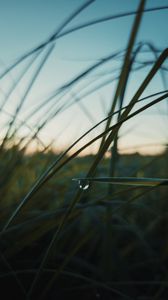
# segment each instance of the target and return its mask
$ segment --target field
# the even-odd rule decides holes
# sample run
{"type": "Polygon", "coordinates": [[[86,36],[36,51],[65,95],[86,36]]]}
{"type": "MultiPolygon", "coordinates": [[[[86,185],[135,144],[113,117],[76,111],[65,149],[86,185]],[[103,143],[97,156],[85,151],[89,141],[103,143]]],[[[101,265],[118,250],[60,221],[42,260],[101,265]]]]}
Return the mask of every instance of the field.
{"type": "MultiPolygon", "coordinates": [[[[125,49],[109,55],[97,61],[55,90],[54,95],[37,104],[23,120],[19,117],[31,89],[59,39],[78,30],[106,21],[107,18],[76,26],[64,32],[64,27],[89,6],[94,3],[90,0],[78,7],[47,40],[15,61],[0,74],[1,81],[24,61],[31,59],[0,103],[0,114],[5,121],[1,129],[0,158],[0,228],[0,286],[3,299],[71,299],[134,299],[139,300],[168,299],[168,205],[167,201],[168,185],[168,156],[167,143],[159,142],[160,150],[145,154],[135,151],[124,153],[120,151],[120,132],[126,124],[133,120],[141,121],[138,116],[164,103],[164,113],[167,114],[167,64],[168,49],[159,49],[149,42],[136,42],[145,9],[145,1],[141,0],[136,11],[123,14],[107,16],[112,19],[125,17],[130,14],[134,15],[133,23],[125,49]],[[103,64],[117,58],[120,60],[114,95],[111,100],[108,112],[96,123],[92,118],[92,109],[82,104],[92,90],[87,90],[81,95],[83,80],[87,80],[91,73],[100,71],[99,78],[104,86],[109,83],[103,80],[103,64]],[[64,110],[71,109],[71,103],[77,103],[83,113],[93,124],[81,134],[75,137],[66,147],[55,149],[51,140],[46,146],[41,134],[50,121],[57,119],[64,110]],[[32,74],[27,87],[18,101],[12,115],[6,109],[6,105],[11,95],[28,69],[32,67],[37,57],[42,58],[32,74]],[[145,74],[130,98],[125,101],[132,74],[148,66],[145,74]],[[163,84],[148,94],[148,87],[159,73],[163,84]],[[144,53],[155,56],[153,60],[144,58],[137,66],[138,56],[144,53]],[[96,143],[93,153],[88,149],[96,143]],[[35,115],[34,123],[30,120],[35,115]],[[71,95],[69,102],[67,96],[71,95]]],[[[166,10],[168,7],[156,7],[150,10],[166,10]]],[[[99,91],[99,84],[92,86],[94,90],[99,91]]],[[[145,128],[155,126],[148,122],[145,128]]],[[[64,135],[67,129],[62,129],[64,135]]]]}

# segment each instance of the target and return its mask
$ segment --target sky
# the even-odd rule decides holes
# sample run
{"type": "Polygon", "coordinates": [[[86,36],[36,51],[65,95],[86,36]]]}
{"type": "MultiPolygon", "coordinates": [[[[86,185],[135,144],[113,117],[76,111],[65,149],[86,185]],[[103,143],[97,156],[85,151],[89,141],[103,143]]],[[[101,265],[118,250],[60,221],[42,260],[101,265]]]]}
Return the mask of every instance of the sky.
{"type": "MultiPolygon", "coordinates": [[[[103,58],[117,52],[126,49],[131,29],[135,16],[130,16],[111,20],[87,27],[63,36],[56,41],[53,49],[45,62],[25,99],[24,103],[17,116],[17,125],[26,120],[27,125],[22,126],[18,132],[19,136],[31,135],[34,129],[41,125],[44,119],[58,111],[57,116],[49,121],[39,133],[39,137],[46,145],[53,142],[53,146],[56,151],[67,147],[87,130],[108,115],[115,89],[122,61],[121,55],[105,63],[76,84],[63,95],[64,91],[50,101],[32,117],[33,110],[57,92],[59,88],[65,85],[82,72],[103,58]],[[67,107],[72,103],[77,103],[67,107]],[[60,107],[64,106],[65,110],[60,107]]],[[[0,75],[8,67],[26,53],[48,39],[69,15],[86,1],[82,0],[8,0],[4,1],[0,0],[0,31],[1,41],[0,64],[0,75]]],[[[168,102],[164,101],[128,122],[121,129],[119,133],[119,151],[138,151],[142,153],[151,153],[161,150],[159,144],[167,143],[168,134],[166,128],[167,124],[168,102]]],[[[24,76],[10,96],[0,113],[0,124],[2,137],[6,131],[5,125],[10,115],[14,114],[19,103],[26,93],[27,87],[51,45],[48,45],[35,59],[35,55],[30,56],[8,73],[0,82],[0,105],[4,102],[5,96],[10,90],[24,70],[28,69],[24,76]]],[[[168,9],[144,13],[136,42],[145,42],[151,44],[161,52],[167,47],[168,35],[167,27],[168,9]]],[[[78,15],[64,28],[63,32],[73,27],[98,18],[136,10],[139,4],[138,0],[96,0],[78,15]]],[[[154,63],[155,57],[146,46],[143,53],[138,55],[135,68],[142,66],[142,62],[149,61],[149,65],[131,73],[123,104],[127,105],[154,63]]],[[[144,92],[144,96],[152,94],[166,89],[167,72],[163,71],[162,75],[157,74],[144,92]],[[161,78],[163,74],[165,81],[163,85],[161,78]]],[[[146,0],[146,8],[168,6],[168,0],[146,0]]],[[[83,144],[103,131],[104,125],[102,125],[83,140],[83,144]]],[[[98,142],[87,149],[87,153],[95,152],[98,146],[98,142]]]]}

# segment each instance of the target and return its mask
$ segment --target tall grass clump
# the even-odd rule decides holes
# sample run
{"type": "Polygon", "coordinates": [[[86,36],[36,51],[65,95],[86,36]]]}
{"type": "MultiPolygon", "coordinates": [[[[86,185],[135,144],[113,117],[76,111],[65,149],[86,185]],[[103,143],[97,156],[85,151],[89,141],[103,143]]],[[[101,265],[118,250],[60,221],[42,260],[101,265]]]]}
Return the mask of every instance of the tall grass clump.
{"type": "MultiPolygon", "coordinates": [[[[167,101],[168,96],[167,81],[167,65],[168,49],[159,49],[151,42],[137,39],[145,14],[160,10],[167,10],[168,6],[146,8],[146,0],[140,0],[136,11],[110,15],[71,26],[71,22],[84,11],[93,6],[95,0],[88,0],[76,9],[44,42],[26,53],[1,72],[0,77],[2,81],[20,66],[21,71],[0,102],[0,113],[2,117],[0,152],[0,193],[1,197],[0,224],[1,228],[0,237],[1,292],[5,299],[76,299],[167,299],[168,293],[167,271],[168,267],[168,239],[167,235],[168,223],[167,188],[168,184],[167,143],[163,143],[161,152],[156,155],[140,155],[136,151],[128,155],[120,152],[120,140],[125,126],[143,122],[140,116],[167,101]],[[57,87],[46,97],[32,105],[28,111],[24,113],[24,108],[35,85],[61,38],[71,37],[77,32],[93,26],[99,26],[103,23],[123,18],[133,16],[133,22],[127,43],[123,49],[109,54],[97,60],[82,71],[57,87]],[[57,141],[58,149],[54,147],[54,140],[46,144],[43,134],[49,124],[71,113],[71,109],[76,106],[79,108],[91,126],[71,140],[66,148],[59,146],[59,135],[57,141]],[[88,97],[98,93],[105,87],[113,84],[113,93],[110,97],[110,103],[108,110],[104,104],[104,98],[100,99],[102,107],[102,118],[94,119],[92,105],[86,105],[88,97]],[[25,89],[13,109],[13,114],[7,108],[11,100],[11,96],[30,71],[25,89]],[[163,87],[148,93],[148,88],[157,75],[161,77],[163,87]],[[132,87],[132,96],[128,96],[132,78],[143,70],[143,78],[137,85],[132,87]],[[91,147],[96,144],[95,151],[91,154],[91,147]],[[113,69],[106,69],[112,62],[113,69]],[[116,69],[115,61],[119,62],[116,69]]],[[[64,136],[71,125],[74,114],[66,128],[62,128],[59,134],[64,136]]],[[[152,127],[149,117],[148,127],[152,127]]],[[[132,133],[133,128],[126,128],[132,133]]]]}

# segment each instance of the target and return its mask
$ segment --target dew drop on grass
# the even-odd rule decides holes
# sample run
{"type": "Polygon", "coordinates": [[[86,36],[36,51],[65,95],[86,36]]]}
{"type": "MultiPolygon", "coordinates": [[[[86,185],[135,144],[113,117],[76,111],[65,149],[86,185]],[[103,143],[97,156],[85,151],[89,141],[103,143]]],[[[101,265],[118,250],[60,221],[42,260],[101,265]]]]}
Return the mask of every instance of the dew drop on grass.
{"type": "Polygon", "coordinates": [[[83,190],[87,190],[89,188],[90,184],[88,180],[79,180],[78,182],[79,188],[83,190]]]}

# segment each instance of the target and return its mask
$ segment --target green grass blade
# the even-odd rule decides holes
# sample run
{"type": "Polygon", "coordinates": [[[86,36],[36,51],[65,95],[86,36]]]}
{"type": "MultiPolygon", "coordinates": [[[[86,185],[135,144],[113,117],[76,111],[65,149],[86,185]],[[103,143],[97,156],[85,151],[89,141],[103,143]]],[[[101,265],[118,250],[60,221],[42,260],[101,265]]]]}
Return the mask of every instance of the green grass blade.
{"type": "Polygon", "coordinates": [[[87,177],[87,180],[84,178],[74,178],[73,180],[80,182],[80,184],[84,185],[87,182],[88,182],[107,183],[119,185],[123,185],[138,186],[145,186],[149,187],[156,186],[163,186],[168,185],[168,179],[154,178],[145,178],[127,177],[107,177],[93,178],[87,177]]]}

